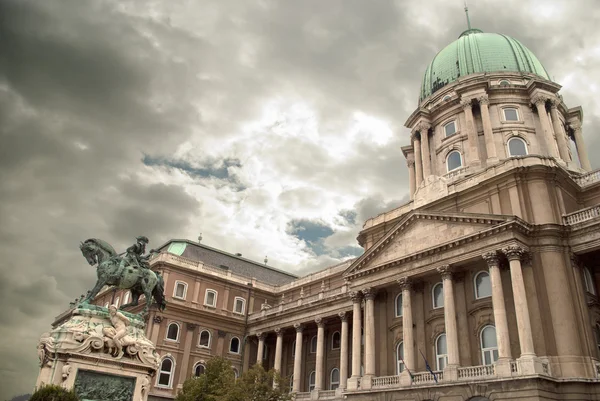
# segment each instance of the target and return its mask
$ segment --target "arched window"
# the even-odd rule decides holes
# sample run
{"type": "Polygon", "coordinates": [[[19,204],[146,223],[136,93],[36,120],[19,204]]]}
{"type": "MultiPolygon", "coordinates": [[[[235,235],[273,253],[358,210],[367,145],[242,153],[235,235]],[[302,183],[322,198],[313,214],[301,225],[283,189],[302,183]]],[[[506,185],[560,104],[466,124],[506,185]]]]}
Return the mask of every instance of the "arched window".
{"type": "Polygon", "coordinates": [[[330,376],[330,390],[336,390],[339,386],[340,378],[340,374],[339,369],[335,368],[334,367],[331,371],[330,376]]]}
{"type": "Polygon", "coordinates": [[[173,359],[167,355],[162,361],[159,370],[156,387],[172,388],[173,373],[175,364],[173,359]]]}
{"type": "Polygon", "coordinates": [[[216,307],[217,299],[217,293],[216,291],[211,289],[207,289],[205,294],[205,298],[204,305],[212,307],[216,307]]]}
{"type": "Polygon", "coordinates": [[[293,373],[292,373],[289,378],[289,392],[293,392],[294,388],[294,377],[293,373]]]}
{"type": "Polygon", "coordinates": [[[397,372],[397,375],[399,375],[403,372],[405,367],[404,364],[403,359],[404,357],[403,342],[399,342],[396,348],[397,372]]]}
{"type": "Polygon", "coordinates": [[[211,342],[211,335],[210,331],[206,330],[202,330],[200,333],[199,340],[199,347],[206,348],[210,348],[211,342]]]}
{"type": "Polygon", "coordinates": [[[448,137],[456,133],[456,125],[455,120],[444,125],[444,128],[445,136],[448,137]]]}
{"type": "Polygon", "coordinates": [[[124,296],[123,303],[124,304],[128,304],[130,300],[131,296],[131,292],[129,291],[127,291],[124,296]]]}
{"type": "Polygon", "coordinates": [[[454,150],[449,153],[446,160],[447,162],[447,171],[449,172],[457,169],[461,167],[462,167],[462,157],[459,151],[454,150]]]}
{"type": "Polygon", "coordinates": [[[314,390],[315,389],[316,373],[315,371],[312,371],[309,376],[309,383],[308,390],[309,392],[314,390]]]}
{"type": "Polygon", "coordinates": [[[505,121],[519,121],[519,117],[518,112],[516,108],[505,108],[503,109],[504,117],[505,121]]]}
{"type": "Polygon", "coordinates": [[[595,327],[595,332],[596,342],[599,354],[600,354],[600,324],[596,324],[595,327]]]}
{"type": "Polygon", "coordinates": [[[443,282],[439,282],[433,286],[432,290],[433,308],[440,308],[444,307],[444,305],[443,282]]]}
{"type": "Polygon", "coordinates": [[[513,137],[508,140],[507,144],[510,157],[522,156],[526,156],[528,153],[526,142],[522,138],[518,137],[513,137]]]}
{"type": "Polygon", "coordinates": [[[237,354],[239,354],[240,350],[240,342],[239,338],[235,337],[232,337],[230,341],[230,347],[229,352],[237,354]]]}
{"type": "Polygon", "coordinates": [[[234,313],[243,315],[245,312],[245,299],[240,297],[235,297],[234,302],[234,309],[233,311],[234,313]]]}
{"type": "Polygon", "coordinates": [[[199,376],[205,373],[205,366],[201,363],[199,361],[194,367],[194,376],[198,377],[199,376]]]}
{"type": "Polygon", "coordinates": [[[484,327],[481,331],[480,336],[480,340],[482,356],[482,361],[484,365],[490,365],[494,363],[498,360],[498,350],[497,343],[496,330],[494,326],[489,325],[484,327]]]}
{"type": "Polygon", "coordinates": [[[507,80],[501,80],[499,83],[500,86],[509,86],[510,84],[511,83],[507,80]]]}
{"type": "Polygon", "coordinates": [[[174,341],[178,341],[179,333],[179,325],[174,322],[169,324],[167,331],[166,339],[169,340],[174,341]]]}
{"type": "Polygon", "coordinates": [[[313,336],[311,339],[310,348],[310,353],[316,353],[317,351],[317,336],[313,336]]]}
{"type": "Polygon", "coordinates": [[[331,344],[332,350],[335,350],[340,349],[341,343],[341,336],[339,331],[337,331],[333,333],[332,338],[332,346],[331,344]]]}
{"type": "Polygon", "coordinates": [[[120,304],[120,297],[116,297],[115,300],[114,305],[118,308],[120,304]]]}
{"type": "Polygon", "coordinates": [[[444,333],[438,336],[435,343],[436,358],[436,362],[437,370],[443,370],[448,362],[447,351],[446,334],[444,333]]]}
{"type": "Polygon", "coordinates": [[[400,293],[396,296],[395,301],[395,317],[402,317],[403,312],[402,309],[403,309],[402,302],[402,293],[400,293]]]}
{"type": "Polygon", "coordinates": [[[590,270],[586,267],[583,268],[584,280],[585,288],[587,292],[593,294],[591,295],[596,295],[595,287],[594,284],[593,277],[590,270]]]}
{"type": "Polygon", "coordinates": [[[451,96],[449,95],[447,95],[443,97],[443,101],[446,101],[444,102],[451,100],[451,96]]]}
{"type": "Polygon", "coordinates": [[[294,357],[296,352],[296,342],[294,339],[291,346],[291,356],[294,357]]]}
{"type": "Polygon", "coordinates": [[[475,295],[476,299],[479,299],[489,297],[492,295],[491,284],[489,273],[484,271],[480,271],[482,272],[477,273],[474,279],[475,295]]]}
{"type": "Polygon", "coordinates": [[[175,283],[173,297],[174,298],[185,300],[187,292],[187,283],[186,283],[182,281],[176,281],[175,283]]]}

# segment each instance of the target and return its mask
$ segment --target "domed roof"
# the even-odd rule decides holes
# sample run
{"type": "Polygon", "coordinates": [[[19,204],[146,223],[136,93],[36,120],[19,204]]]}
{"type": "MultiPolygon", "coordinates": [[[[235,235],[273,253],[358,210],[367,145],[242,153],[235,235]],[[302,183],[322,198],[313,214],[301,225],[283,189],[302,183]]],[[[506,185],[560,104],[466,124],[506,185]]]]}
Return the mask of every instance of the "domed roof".
{"type": "Polygon", "coordinates": [[[440,51],[428,66],[422,81],[420,100],[422,100],[448,84],[455,81],[460,77],[475,73],[490,72],[512,72],[531,73],[550,80],[548,73],[534,54],[517,40],[501,34],[491,33],[484,33],[478,29],[469,29],[461,34],[459,38],[440,51]]]}

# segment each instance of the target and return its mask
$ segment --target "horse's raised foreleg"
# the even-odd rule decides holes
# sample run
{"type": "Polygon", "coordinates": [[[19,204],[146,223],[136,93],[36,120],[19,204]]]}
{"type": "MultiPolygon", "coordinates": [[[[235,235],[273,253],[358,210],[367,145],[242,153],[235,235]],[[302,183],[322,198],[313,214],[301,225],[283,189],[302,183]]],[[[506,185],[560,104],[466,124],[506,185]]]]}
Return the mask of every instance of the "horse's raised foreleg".
{"type": "Polygon", "coordinates": [[[99,278],[94,287],[90,292],[88,296],[80,303],[83,304],[89,304],[91,300],[93,300],[95,297],[100,291],[104,286],[106,284],[106,280],[100,279],[99,278]]]}

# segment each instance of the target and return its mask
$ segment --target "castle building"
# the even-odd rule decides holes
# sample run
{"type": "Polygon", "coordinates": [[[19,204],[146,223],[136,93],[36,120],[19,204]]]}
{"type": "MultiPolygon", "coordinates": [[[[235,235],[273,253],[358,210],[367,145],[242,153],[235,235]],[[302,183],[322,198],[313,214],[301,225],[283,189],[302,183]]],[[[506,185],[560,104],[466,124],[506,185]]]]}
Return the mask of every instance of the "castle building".
{"type": "MultiPolygon", "coordinates": [[[[239,375],[257,362],[290,378],[290,387],[298,400],[533,400],[600,400],[600,319],[598,250],[600,246],[600,171],[592,171],[582,136],[582,107],[567,107],[559,93],[561,86],[553,81],[536,56],[516,39],[471,28],[437,54],[425,70],[417,107],[406,121],[410,144],[402,148],[410,175],[410,202],[367,220],[357,239],[365,251],[360,257],[300,278],[259,263],[188,240],[170,240],[151,262],[152,268],[161,271],[165,280],[168,308],[163,312],[151,311],[146,332],[163,358],[149,399],[173,399],[185,379],[202,374],[205,362],[216,354],[228,358],[239,375]]],[[[127,294],[105,292],[98,297],[97,303],[127,302],[127,294]]]]}

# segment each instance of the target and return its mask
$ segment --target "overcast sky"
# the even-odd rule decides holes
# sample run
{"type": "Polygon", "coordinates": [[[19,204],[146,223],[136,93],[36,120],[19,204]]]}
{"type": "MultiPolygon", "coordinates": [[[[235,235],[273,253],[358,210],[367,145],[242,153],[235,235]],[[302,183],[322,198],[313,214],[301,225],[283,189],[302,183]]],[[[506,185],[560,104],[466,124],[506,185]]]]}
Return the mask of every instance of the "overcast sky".
{"type": "MultiPolygon", "coordinates": [[[[399,147],[409,143],[408,130],[402,125],[417,105],[421,76],[432,57],[466,28],[462,1],[304,0],[274,1],[0,0],[0,301],[0,398],[31,391],[38,372],[35,346],[40,335],[71,300],[93,287],[96,274],[79,253],[78,242],[92,237],[103,238],[122,252],[139,234],[149,236],[153,248],[172,238],[196,239],[202,231],[205,244],[261,261],[268,254],[269,264],[301,274],[361,253],[355,239],[365,219],[405,202],[409,176],[399,147]]],[[[600,4],[596,1],[469,1],[473,27],[514,36],[533,51],[562,88],[566,105],[584,107],[584,132],[594,167],[600,166],[600,107],[598,79],[600,75],[600,4]]]]}

